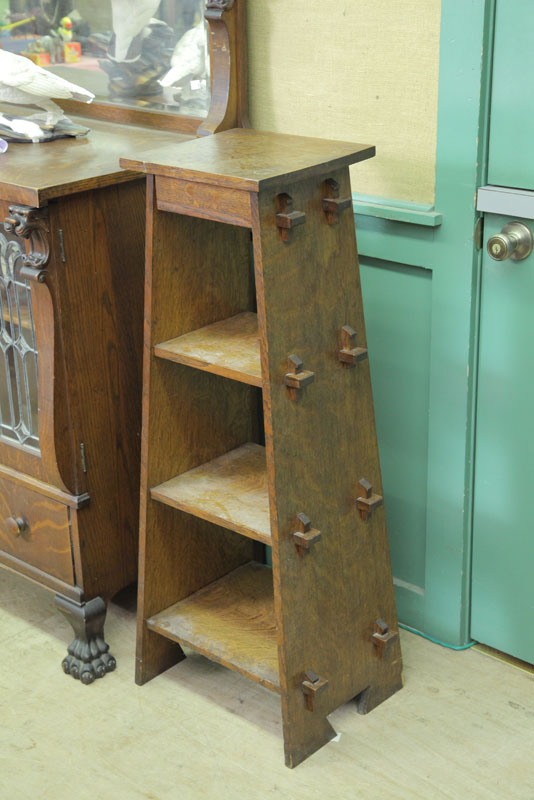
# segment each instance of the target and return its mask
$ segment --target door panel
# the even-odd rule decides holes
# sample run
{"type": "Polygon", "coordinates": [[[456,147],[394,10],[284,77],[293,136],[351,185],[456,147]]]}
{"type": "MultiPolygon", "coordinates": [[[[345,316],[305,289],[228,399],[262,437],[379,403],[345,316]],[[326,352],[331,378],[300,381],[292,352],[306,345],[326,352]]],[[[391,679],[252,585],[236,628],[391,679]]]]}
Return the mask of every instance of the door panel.
{"type": "Polygon", "coordinates": [[[534,189],[534,160],[531,155],[534,136],[534,49],[532,45],[532,27],[533,15],[532,0],[498,0],[496,14],[491,107],[488,183],[505,186],[534,189]]]}
{"type": "MultiPolygon", "coordinates": [[[[534,254],[521,261],[494,261],[484,249],[482,286],[475,475],[471,636],[477,640],[529,662],[534,662],[534,593],[532,571],[534,563],[534,525],[531,499],[534,489],[534,435],[532,421],[534,413],[534,317],[532,310],[534,295],[534,254]]],[[[505,216],[485,214],[485,243],[508,223],[515,220],[505,216]]],[[[533,230],[533,220],[518,220],[533,230]]]]}

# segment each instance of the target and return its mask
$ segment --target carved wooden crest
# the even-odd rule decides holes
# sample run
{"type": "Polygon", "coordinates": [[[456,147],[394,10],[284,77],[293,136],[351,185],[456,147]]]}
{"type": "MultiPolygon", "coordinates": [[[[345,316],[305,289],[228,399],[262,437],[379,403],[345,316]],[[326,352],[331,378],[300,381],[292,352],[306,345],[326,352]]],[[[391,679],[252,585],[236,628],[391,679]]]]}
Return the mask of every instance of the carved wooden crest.
{"type": "Polygon", "coordinates": [[[234,0],[207,0],[206,5],[206,10],[210,10],[212,9],[224,11],[229,9],[234,5],[234,0]]]}
{"type": "Polygon", "coordinates": [[[205,10],[205,17],[207,20],[214,19],[221,19],[223,13],[231,9],[234,4],[234,0],[207,0],[205,10]]]}
{"type": "Polygon", "coordinates": [[[4,228],[8,233],[12,233],[21,238],[29,240],[29,250],[22,255],[24,265],[21,271],[21,276],[27,279],[42,282],[46,275],[44,268],[48,263],[50,255],[49,232],[48,218],[46,210],[12,204],[9,208],[9,215],[4,221],[4,228]]]}

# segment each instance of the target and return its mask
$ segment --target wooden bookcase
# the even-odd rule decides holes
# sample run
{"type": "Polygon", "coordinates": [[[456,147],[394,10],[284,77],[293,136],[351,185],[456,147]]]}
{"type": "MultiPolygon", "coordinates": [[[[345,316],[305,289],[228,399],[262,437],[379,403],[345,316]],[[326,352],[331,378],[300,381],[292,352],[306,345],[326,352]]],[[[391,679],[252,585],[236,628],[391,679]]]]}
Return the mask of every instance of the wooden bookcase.
{"type": "Polygon", "coordinates": [[[348,165],[373,156],[374,147],[242,130],[233,130],[121,162],[123,166],[148,172],[148,202],[141,497],[140,592],[136,681],[142,684],[185,657],[182,646],[191,648],[265,686],[281,696],[286,763],[294,767],[335,735],[326,715],[353,697],[364,714],[401,687],[401,659],[383,504],[351,200],[348,165]],[[272,569],[265,564],[265,545],[272,546],[272,569]]]}

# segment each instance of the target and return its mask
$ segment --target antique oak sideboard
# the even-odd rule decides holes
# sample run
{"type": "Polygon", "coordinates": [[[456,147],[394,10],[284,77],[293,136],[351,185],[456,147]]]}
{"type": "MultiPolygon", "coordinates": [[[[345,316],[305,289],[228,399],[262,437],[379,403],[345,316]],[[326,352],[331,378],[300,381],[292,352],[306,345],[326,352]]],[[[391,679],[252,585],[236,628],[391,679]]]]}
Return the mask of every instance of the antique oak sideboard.
{"type": "MultiPolygon", "coordinates": [[[[0,238],[1,346],[3,365],[0,369],[0,565],[56,593],[56,605],[70,620],[76,636],[63,663],[63,670],[87,684],[116,667],[103,636],[107,601],[118,591],[136,579],[139,499],[145,212],[145,181],[136,172],[119,169],[121,154],[179,142],[245,123],[244,0],[207,0],[206,12],[209,28],[212,86],[210,109],[205,120],[134,111],[97,103],[86,111],[94,116],[83,121],[91,130],[87,137],[39,144],[12,144],[0,160],[0,238]]],[[[80,113],[72,102],[68,113],[80,113]]]]}

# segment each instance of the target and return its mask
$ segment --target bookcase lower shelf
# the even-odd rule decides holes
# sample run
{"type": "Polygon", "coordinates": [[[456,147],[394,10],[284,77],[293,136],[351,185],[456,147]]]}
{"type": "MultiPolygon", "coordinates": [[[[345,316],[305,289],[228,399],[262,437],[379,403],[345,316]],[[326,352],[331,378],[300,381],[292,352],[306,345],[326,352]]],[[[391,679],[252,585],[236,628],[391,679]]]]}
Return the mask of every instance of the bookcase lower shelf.
{"type": "Polygon", "coordinates": [[[269,567],[253,562],[249,562],[147,620],[148,628],[182,645],[186,646],[280,694],[278,663],[277,632],[275,626],[272,571],[269,567]]]}

